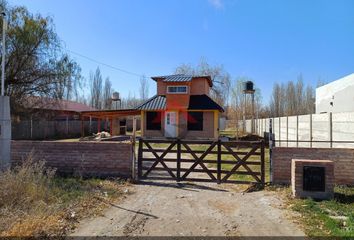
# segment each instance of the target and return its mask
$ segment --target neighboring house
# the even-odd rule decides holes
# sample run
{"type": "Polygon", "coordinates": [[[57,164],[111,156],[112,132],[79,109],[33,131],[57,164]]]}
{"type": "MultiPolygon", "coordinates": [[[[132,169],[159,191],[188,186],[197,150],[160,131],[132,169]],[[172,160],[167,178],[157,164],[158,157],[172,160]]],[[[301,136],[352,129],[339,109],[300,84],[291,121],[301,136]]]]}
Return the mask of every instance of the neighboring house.
{"type": "MultiPolygon", "coordinates": [[[[26,98],[23,104],[23,110],[12,115],[12,139],[54,139],[80,137],[82,129],[81,126],[80,113],[84,111],[93,111],[95,109],[81,103],[65,100],[59,100],[42,97],[32,96],[26,98]]],[[[85,124],[86,131],[97,131],[97,123],[86,121],[85,124]]]]}
{"type": "Polygon", "coordinates": [[[148,100],[137,108],[141,111],[141,135],[144,137],[166,137],[170,138],[209,139],[218,139],[219,113],[225,110],[210,98],[209,94],[212,83],[210,76],[195,76],[180,74],[167,76],[153,77],[151,78],[157,82],[157,95],[148,100]]]}
{"type": "Polygon", "coordinates": [[[341,112],[354,112],[354,73],[337,80],[320,87],[316,88],[316,113],[325,113],[334,112],[332,113],[341,112]]]}
{"type": "Polygon", "coordinates": [[[23,105],[23,111],[16,114],[16,116],[13,116],[17,121],[34,119],[41,120],[79,120],[80,112],[87,111],[92,111],[96,110],[96,109],[86,105],[85,104],[67,100],[62,100],[43,97],[32,96],[27,98],[23,105]]]}

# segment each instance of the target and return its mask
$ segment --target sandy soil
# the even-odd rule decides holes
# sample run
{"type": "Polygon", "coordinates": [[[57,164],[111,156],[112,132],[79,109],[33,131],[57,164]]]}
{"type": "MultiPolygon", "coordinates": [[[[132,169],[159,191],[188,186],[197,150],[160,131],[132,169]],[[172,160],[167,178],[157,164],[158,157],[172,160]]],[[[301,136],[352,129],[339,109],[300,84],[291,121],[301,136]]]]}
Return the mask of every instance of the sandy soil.
{"type": "Polygon", "coordinates": [[[72,235],[77,236],[201,236],[304,236],[303,232],[293,223],[289,219],[291,213],[284,209],[282,199],[274,192],[260,191],[243,194],[244,186],[233,184],[199,183],[179,183],[163,181],[146,181],[132,187],[133,194],[129,195],[124,201],[108,209],[102,216],[82,221],[77,229],[72,235]]]}

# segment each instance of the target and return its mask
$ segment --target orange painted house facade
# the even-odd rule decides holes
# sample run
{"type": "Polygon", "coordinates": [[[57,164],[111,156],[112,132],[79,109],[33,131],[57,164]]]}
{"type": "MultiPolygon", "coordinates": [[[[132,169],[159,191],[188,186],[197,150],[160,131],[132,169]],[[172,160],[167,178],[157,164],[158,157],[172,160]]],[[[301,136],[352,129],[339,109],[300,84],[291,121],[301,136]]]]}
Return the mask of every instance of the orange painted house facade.
{"type": "Polygon", "coordinates": [[[180,74],[167,76],[151,77],[157,84],[157,94],[138,107],[141,112],[141,131],[142,137],[149,138],[165,138],[212,139],[217,139],[219,136],[218,130],[219,126],[219,115],[224,109],[209,97],[210,90],[212,86],[212,82],[210,76],[195,76],[180,74]]]}

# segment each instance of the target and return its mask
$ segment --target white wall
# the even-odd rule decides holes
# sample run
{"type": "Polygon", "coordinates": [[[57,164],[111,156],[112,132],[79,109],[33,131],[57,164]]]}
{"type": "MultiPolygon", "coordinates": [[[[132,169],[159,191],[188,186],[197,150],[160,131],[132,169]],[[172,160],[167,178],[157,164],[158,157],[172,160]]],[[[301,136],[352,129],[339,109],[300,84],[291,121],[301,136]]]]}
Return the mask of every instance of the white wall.
{"type": "Polygon", "coordinates": [[[316,89],[316,114],[330,112],[336,113],[339,112],[354,112],[354,73],[352,74],[325,85],[316,89]],[[331,102],[333,105],[332,107],[331,102]]]}
{"type": "MultiPolygon", "coordinates": [[[[273,122],[273,132],[276,141],[281,140],[285,142],[276,142],[276,146],[291,147],[313,147],[326,148],[330,147],[339,148],[354,148],[354,143],[342,143],[344,142],[337,143],[334,141],[347,141],[354,142],[354,112],[348,112],[346,113],[335,113],[317,114],[272,118],[273,122]],[[327,141],[325,142],[314,142],[316,141],[327,141]],[[309,141],[307,142],[300,142],[302,141],[309,141]]],[[[270,118],[265,119],[256,119],[256,131],[258,135],[263,136],[265,132],[269,133],[270,118]]],[[[246,120],[246,128],[247,132],[250,132],[251,120],[246,120]]],[[[242,120],[239,125],[242,129],[242,120]]]]}

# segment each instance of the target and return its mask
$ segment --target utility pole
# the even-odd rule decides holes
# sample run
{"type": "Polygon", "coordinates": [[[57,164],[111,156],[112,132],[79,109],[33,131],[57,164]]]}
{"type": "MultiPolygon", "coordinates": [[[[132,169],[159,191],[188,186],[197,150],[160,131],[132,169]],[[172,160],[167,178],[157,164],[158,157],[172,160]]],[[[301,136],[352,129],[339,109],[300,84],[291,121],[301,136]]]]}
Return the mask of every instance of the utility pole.
{"type": "Polygon", "coordinates": [[[5,64],[6,46],[6,29],[7,27],[6,16],[5,12],[3,12],[1,13],[3,21],[2,36],[2,68],[1,85],[1,96],[4,96],[5,92],[5,64]]]}
{"type": "Polygon", "coordinates": [[[6,37],[6,29],[7,25],[6,20],[6,15],[4,11],[1,14],[3,26],[2,33],[2,50],[1,54],[2,60],[2,68],[1,85],[0,108],[0,171],[8,169],[11,165],[11,159],[10,155],[11,151],[10,146],[11,148],[11,128],[10,105],[10,101],[8,96],[5,96],[5,59],[6,47],[5,43],[6,37]]]}

